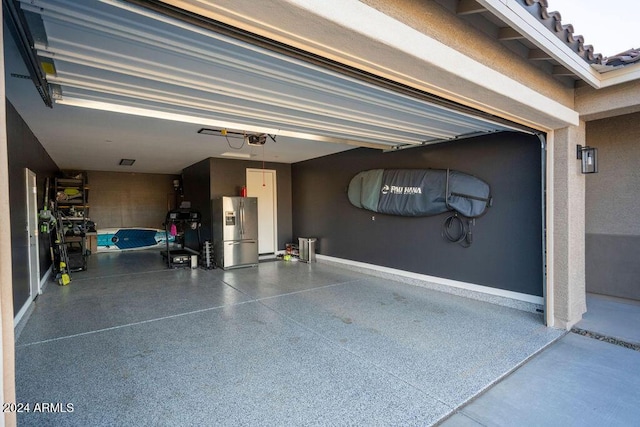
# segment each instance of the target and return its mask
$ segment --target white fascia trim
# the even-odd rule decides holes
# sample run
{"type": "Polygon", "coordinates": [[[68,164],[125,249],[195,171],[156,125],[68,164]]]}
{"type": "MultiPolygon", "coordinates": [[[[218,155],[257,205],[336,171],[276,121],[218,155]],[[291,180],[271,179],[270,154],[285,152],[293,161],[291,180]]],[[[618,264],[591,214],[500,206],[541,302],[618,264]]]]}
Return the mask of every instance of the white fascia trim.
{"type": "Polygon", "coordinates": [[[562,41],[552,33],[537,19],[529,13],[518,3],[514,0],[476,0],[483,6],[492,13],[507,23],[516,30],[541,49],[550,55],[568,69],[575,73],[583,80],[595,88],[601,87],[601,74],[581,58],[569,47],[562,41]]]}
{"type": "Polygon", "coordinates": [[[632,65],[628,65],[618,69],[601,74],[601,83],[600,88],[603,88],[623,83],[640,79],[640,63],[632,65]]]}
{"type": "MultiPolygon", "coordinates": [[[[450,47],[428,36],[357,0],[324,0],[320,3],[316,0],[286,0],[287,2],[339,25],[344,28],[382,43],[431,65],[499,95],[511,98],[515,102],[523,104],[563,122],[568,126],[577,126],[579,122],[579,113],[513,79],[499,73],[491,68],[472,59],[450,47]]],[[[430,87],[435,93],[466,105],[471,105],[482,110],[506,117],[510,117],[509,112],[492,110],[490,105],[482,105],[449,89],[430,87]]],[[[350,56],[351,60],[362,61],[362,66],[369,69],[372,64],[363,59],[350,56]]],[[[532,24],[536,23],[542,26],[535,18],[531,17],[532,24]]],[[[503,9],[502,1],[493,0],[501,5],[503,9]]],[[[507,9],[511,15],[515,15],[513,11],[507,9]]],[[[523,19],[517,15],[513,18],[523,19]]]]}
{"type": "Polygon", "coordinates": [[[522,6],[514,0],[475,0],[492,13],[504,21],[575,74],[594,88],[598,89],[640,79],[640,64],[622,67],[613,71],[600,72],[587,63],[562,41],[548,30],[540,21],[524,10],[522,6]]]}
{"type": "Polygon", "coordinates": [[[317,254],[316,258],[340,264],[348,265],[364,269],[368,269],[380,272],[418,280],[452,287],[516,300],[539,305],[543,305],[544,301],[542,297],[515,292],[471,283],[416,273],[387,267],[340,258],[325,255],[317,254]]]}

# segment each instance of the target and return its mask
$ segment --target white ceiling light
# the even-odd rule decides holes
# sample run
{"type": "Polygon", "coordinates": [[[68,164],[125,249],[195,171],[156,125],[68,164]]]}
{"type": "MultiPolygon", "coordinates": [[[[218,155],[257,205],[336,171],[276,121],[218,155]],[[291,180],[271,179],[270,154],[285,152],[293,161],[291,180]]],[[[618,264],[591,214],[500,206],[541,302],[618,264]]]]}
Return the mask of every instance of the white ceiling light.
{"type": "Polygon", "coordinates": [[[56,104],[79,107],[98,110],[153,118],[223,128],[240,129],[261,134],[278,135],[289,137],[315,141],[339,143],[348,145],[380,149],[387,149],[392,148],[397,144],[390,144],[374,143],[337,138],[286,130],[260,127],[254,125],[209,119],[200,117],[161,111],[105,102],[89,100],[77,98],[67,97],[55,100],[56,104]]]}
{"type": "MultiPolygon", "coordinates": [[[[112,112],[167,120],[225,128],[240,128],[255,132],[265,131],[263,129],[247,124],[227,122],[180,114],[160,111],[105,102],[74,98],[64,97],[66,98],[55,100],[56,104],[79,107],[112,112]]],[[[280,131],[276,129],[270,129],[266,132],[276,134],[280,131]]]]}
{"type": "Polygon", "coordinates": [[[232,152],[225,152],[219,155],[221,155],[222,156],[236,158],[244,158],[248,159],[252,157],[254,157],[254,155],[248,153],[232,152]]]}

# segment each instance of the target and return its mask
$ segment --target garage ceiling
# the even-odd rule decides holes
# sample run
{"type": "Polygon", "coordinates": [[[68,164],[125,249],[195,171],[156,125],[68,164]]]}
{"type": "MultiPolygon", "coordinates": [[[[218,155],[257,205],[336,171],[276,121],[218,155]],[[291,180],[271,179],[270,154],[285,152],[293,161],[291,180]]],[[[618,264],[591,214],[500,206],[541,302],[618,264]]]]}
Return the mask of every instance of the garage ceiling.
{"type": "Polygon", "coordinates": [[[53,89],[54,104],[52,110],[46,107],[30,81],[18,77],[27,72],[15,48],[6,45],[7,77],[7,95],[60,168],[136,172],[177,173],[187,166],[208,157],[243,156],[250,159],[291,163],[361,146],[390,150],[454,139],[462,136],[511,130],[510,126],[396,91],[159,14],[119,1],[22,0],[21,5],[27,17],[39,59],[54,65],[47,72],[47,80],[53,89]],[[271,135],[263,147],[248,146],[241,138],[197,134],[200,128],[225,129],[239,133],[262,133],[271,135]],[[120,158],[137,159],[132,167],[118,166],[120,158]]]}

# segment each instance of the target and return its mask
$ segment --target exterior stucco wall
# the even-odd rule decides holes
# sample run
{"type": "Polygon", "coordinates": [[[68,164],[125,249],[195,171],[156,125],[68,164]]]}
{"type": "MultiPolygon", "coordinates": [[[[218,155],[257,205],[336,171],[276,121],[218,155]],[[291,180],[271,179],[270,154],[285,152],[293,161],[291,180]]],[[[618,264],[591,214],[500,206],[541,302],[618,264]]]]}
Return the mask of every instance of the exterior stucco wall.
{"type": "Polygon", "coordinates": [[[580,126],[562,129],[555,131],[549,148],[553,153],[553,161],[549,166],[553,171],[553,184],[547,201],[552,207],[552,230],[550,238],[552,245],[552,253],[551,262],[553,294],[553,327],[569,329],[582,318],[582,314],[586,311],[585,278],[585,177],[580,171],[580,164],[576,157],[576,144],[584,145],[586,128],[583,122],[580,126]]]}
{"type": "Polygon", "coordinates": [[[581,119],[588,122],[607,118],[640,112],[640,80],[634,81],[608,87],[597,90],[585,84],[581,84],[575,91],[575,109],[580,113],[581,119]]]}
{"type": "Polygon", "coordinates": [[[598,148],[598,159],[599,173],[586,177],[586,281],[587,291],[607,295],[640,300],[640,265],[637,261],[640,250],[640,222],[637,217],[640,210],[640,113],[636,113],[587,123],[587,144],[598,148]]]}
{"type": "Polygon", "coordinates": [[[572,108],[574,104],[574,89],[566,86],[542,70],[533,67],[528,60],[516,54],[501,44],[498,40],[469,25],[460,18],[434,1],[412,0],[360,0],[360,1],[401,22],[425,34],[483,64],[497,71],[526,85],[540,93],[559,102],[564,105],[572,108]]]}
{"type": "Polygon", "coordinates": [[[640,210],[640,113],[631,114],[587,123],[587,145],[598,148],[598,173],[588,176],[586,183],[587,189],[586,200],[587,210],[586,233],[640,236],[640,222],[637,217],[640,210]]]}
{"type": "MultiPolygon", "coordinates": [[[[2,48],[2,55],[0,55],[0,103],[0,214],[5,220],[0,223],[0,233],[3,237],[0,241],[0,322],[1,326],[0,339],[0,352],[2,356],[2,363],[0,367],[0,375],[2,379],[2,386],[0,393],[3,402],[16,402],[15,381],[15,347],[12,276],[12,249],[11,242],[12,224],[6,220],[10,215],[8,147],[5,93],[5,71],[4,48],[2,48]]],[[[1,426],[16,426],[16,412],[7,410],[0,421],[1,426]]],[[[0,34],[0,45],[4,47],[4,33],[3,30],[0,34]]],[[[0,10],[0,17],[4,14],[0,10]]]]}

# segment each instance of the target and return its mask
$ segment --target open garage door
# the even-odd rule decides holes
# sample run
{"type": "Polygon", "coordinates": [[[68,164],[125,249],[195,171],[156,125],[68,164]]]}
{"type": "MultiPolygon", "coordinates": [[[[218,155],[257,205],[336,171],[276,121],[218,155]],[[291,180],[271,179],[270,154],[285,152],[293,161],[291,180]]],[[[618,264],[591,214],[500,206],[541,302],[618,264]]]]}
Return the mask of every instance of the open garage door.
{"type": "MultiPolygon", "coordinates": [[[[136,171],[177,174],[203,159],[223,157],[292,164],[360,147],[378,149],[387,153],[480,136],[514,134],[537,140],[533,156],[541,153],[535,130],[482,111],[475,110],[424,91],[233,27],[194,12],[197,2],[123,1],[24,0],[19,2],[33,38],[36,55],[53,95],[53,110],[30,108],[31,127],[61,169],[77,167],[92,170],[122,170],[114,167],[121,158],[136,159],[136,171]],[[88,142],[76,136],[69,127],[53,125],[65,114],[74,114],[74,127],[102,136],[107,131],[129,132],[139,138],[133,143],[127,138],[88,142]],[[191,10],[169,5],[173,2],[191,10]]],[[[538,198],[531,204],[538,214],[532,233],[541,238],[540,182],[529,183],[538,198]]],[[[461,172],[467,172],[480,157],[461,154],[461,172]]],[[[515,253],[509,245],[497,245],[484,253],[515,253]]],[[[350,176],[335,182],[336,195],[349,183],[350,176]]],[[[405,153],[404,167],[433,167],[413,164],[411,155],[405,153]]],[[[541,258],[542,246],[537,239],[530,244],[541,258]]],[[[406,259],[407,271],[424,262],[406,259]]],[[[504,234],[504,223],[496,220],[495,229],[504,234]]],[[[486,166],[488,172],[505,174],[493,165],[486,166]]],[[[413,227],[406,227],[407,239],[416,235],[413,227]]],[[[534,178],[541,180],[544,175],[538,166],[534,178]]],[[[357,164],[349,159],[342,171],[357,164]]],[[[540,276],[532,276],[536,286],[541,286],[540,276]]],[[[541,274],[540,262],[535,266],[535,274],[541,274]]],[[[502,282],[513,283],[512,277],[503,277],[502,282]]],[[[492,286],[489,274],[483,285],[492,286]]],[[[374,236],[363,227],[362,235],[374,236]]],[[[353,226],[340,234],[347,237],[353,226]]],[[[439,228],[431,228],[439,239],[439,228]]],[[[377,168],[374,159],[368,167],[377,168]]],[[[398,224],[389,222],[390,230],[398,224]]]]}
{"type": "Polygon", "coordinates": [[[77,2],[69,0],[41,0],[20,2],[35,39],[36,54],[47,70],[47,80],[52,87],[55,104],[96,109],[197,124],[210,128],[271,135],[279,141],[311,140],[392,150],[450,140],[462,137],[524,128],[496,117],[449,102],[442,99],[258,37],[157,1],[113,2],[77,2]]]}

